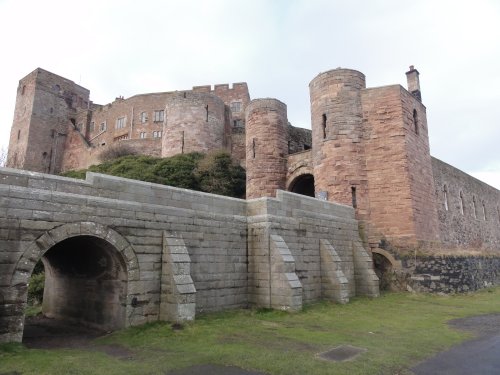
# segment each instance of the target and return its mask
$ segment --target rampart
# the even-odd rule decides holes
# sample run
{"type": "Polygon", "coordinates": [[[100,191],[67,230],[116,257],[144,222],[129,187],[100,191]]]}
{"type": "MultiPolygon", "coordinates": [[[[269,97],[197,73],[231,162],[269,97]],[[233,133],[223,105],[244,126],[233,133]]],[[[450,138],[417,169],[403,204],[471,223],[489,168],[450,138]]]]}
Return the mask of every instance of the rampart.
{"type": "Polygon", "coordinates": [[[180,321],[194,319],[197,312],[256,306],[293,310],[300,309],[303,303],[325,298],[344,303],[353,295],[378,295],[378,281],[372,269],[370,257],[361,245],[353,208],[280,191],[275,198],[263,198],[247,201],[143,182],[90,173],[85,181],[5,168],[0,171],[0,341],[21,341],[29,278],[37,262],[43,260],[47,275],[43,309],[45,314],[107,329],[114,329],[159,320],[180,321]]]}

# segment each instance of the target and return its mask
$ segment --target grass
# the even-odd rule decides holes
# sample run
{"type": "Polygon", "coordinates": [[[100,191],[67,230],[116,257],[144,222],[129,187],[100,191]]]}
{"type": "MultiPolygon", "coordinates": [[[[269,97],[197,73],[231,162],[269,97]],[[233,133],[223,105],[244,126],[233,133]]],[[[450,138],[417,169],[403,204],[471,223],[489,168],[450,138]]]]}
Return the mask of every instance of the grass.
{"type": "Polygon", "coordinates": [[[0,346],[0,373],[43,374],[166,374],[170,370],[197,364],[210,364],[232,365],[273,374],[411,374],[409,368],[425,358],[469,338],[469,334],[451,329],[445,323],[451,319],[489,313],[500,313],[500,287],[472,294],[448,296],[420,294],[387,293],[376,299],[356,298],[346,305],[340,305],[324,302],[306,307],[302,312],[293,314],[278,311],[258,310],[242,310],[197,316],[196,322],[187,325],[181,330],[173,330],[169,324],[159,322],[126,329],[96,340],[95,345],[119,345],[133,352],[133,358],[127,360],[115,358],[97,350],[30,350],[17,343],[0,346]],[[337,363],[328,362],[315,358],[315,354],[342,344],[347,344],[367,348],[366,352],[353,361],[337,363]]]}

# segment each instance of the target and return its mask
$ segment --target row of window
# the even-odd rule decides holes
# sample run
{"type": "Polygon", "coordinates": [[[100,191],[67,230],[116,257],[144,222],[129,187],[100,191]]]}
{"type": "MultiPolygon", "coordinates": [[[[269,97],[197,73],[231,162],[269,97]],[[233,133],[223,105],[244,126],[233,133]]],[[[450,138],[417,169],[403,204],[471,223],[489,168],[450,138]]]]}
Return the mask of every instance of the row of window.
{"type": "MultiPolygon", "coordinates": [[[[152,137],[155,138],[161,138],[162,136],[162,131],[153,131],[152,133],[152,137]]],[[[139,136],[140,136],[141,139],[143,139],[147,138],[147,133],[145,132],[141,132],[139,136]]]]}
{"type": "MultiPolygon", "coordinates": [[[[480,215],[479,214],[478,206],[475,195],[473,196],[471,206],[471,213],[474,218],[478,219],[480,215]]],[[[463,193],[460,190],[459,195],[459,207],[461,215],[465,215],[467,210],[463,193]]],[[[443,187],[443,196],[444,200],[443,202],[445,211],[449,211],[450,209],[448,198],[448,189],[445,184],[443,187]]],[[[488,220],[488,215],[485,202],[481,200],[481,209],[482,207],[481,217],[484,221],[488,220]]],[[[500,210],[497,206],[497,214],[500,221],[500,210]]]]}

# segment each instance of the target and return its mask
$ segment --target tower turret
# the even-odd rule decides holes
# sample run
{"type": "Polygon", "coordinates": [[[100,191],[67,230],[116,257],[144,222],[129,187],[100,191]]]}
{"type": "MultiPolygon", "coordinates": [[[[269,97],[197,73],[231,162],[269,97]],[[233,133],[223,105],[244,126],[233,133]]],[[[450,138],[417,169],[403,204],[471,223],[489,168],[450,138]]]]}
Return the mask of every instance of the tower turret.
{"type": "Polygon", "coordinates": [[[320,74],[313,79],[309,85],[310,91],[312,126],[312,142],[315,183],[315,190],[318,197],[324,199],[354,206],[357,210],[358,217],[362,219],[366,212],[366,184],[363,139],[363,123],[361,99],[361,90],[365,88],[365,76],[358,71],[338,68],[320,74]]]}
{"type": "Polygon", "coordinates": [[[268,99],[253,99],[246,108],[246,160],[247,180],[246,193],[248,199],[263,197],[274,197],[277,189],[286,189],[286,158],[288,150],[288,133],[287,109],[285,104],[276,99],[266,98],[268,99]]]}
{"type": "Polygon", "coordinates": [[[208,93],[194,92],[189,91],[187,92],[175,92],[167,99],[162,142],[162,157],[167,157],[182,153],[195,152],[206,152],[211,150],[223,148],[225,141],[226,107],[221,99],[214,95],[208,93]]]}

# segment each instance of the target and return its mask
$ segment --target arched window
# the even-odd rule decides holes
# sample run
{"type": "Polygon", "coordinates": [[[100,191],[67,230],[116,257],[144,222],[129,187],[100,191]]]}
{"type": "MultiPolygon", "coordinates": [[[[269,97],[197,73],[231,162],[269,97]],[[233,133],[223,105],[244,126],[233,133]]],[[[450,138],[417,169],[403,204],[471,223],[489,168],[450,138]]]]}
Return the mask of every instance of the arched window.
{"type": "Polygon", "coordinates": [[[478,219],[477,218],[477,208],[475,196],[473,196],[472,205],[473,210],[473,214],[474,218],[478,219]]]}
{"type": "Polygon", "coordinates": [[[323,135],[323,139],[326,139],[326,126],[327,118],[326,114],[323,114],[322,117],[322,127],[323,135]]]}
{"type": "Polygon", "coordinates": [[[460,211],[462,215],[464,215],[464,211],[465,207],[464,202],[463,194],[460,190],[459,197],[460,211]]]}
{"type": "Polygon", "coordinates": [[[413,118],[414,130],[417,135],[419,134],[418,117],[418,115],[416,109],[414,109],[413,114],[413,118]]]}
{"type": "Polygon", "coordinates": [[[485,221],[487,220],[487,216],[486,211],[485,203],[486,202],[482,201],[482,206],[483,216],[483,220],[485,221]]]}
{"type": "Polygon", "coordinates": [[[450,210],[449,209],[448,200],[448,194],[447,187],[445,184],[443,188],[444,202],[444,206],[446,211],[450,210]]]}

